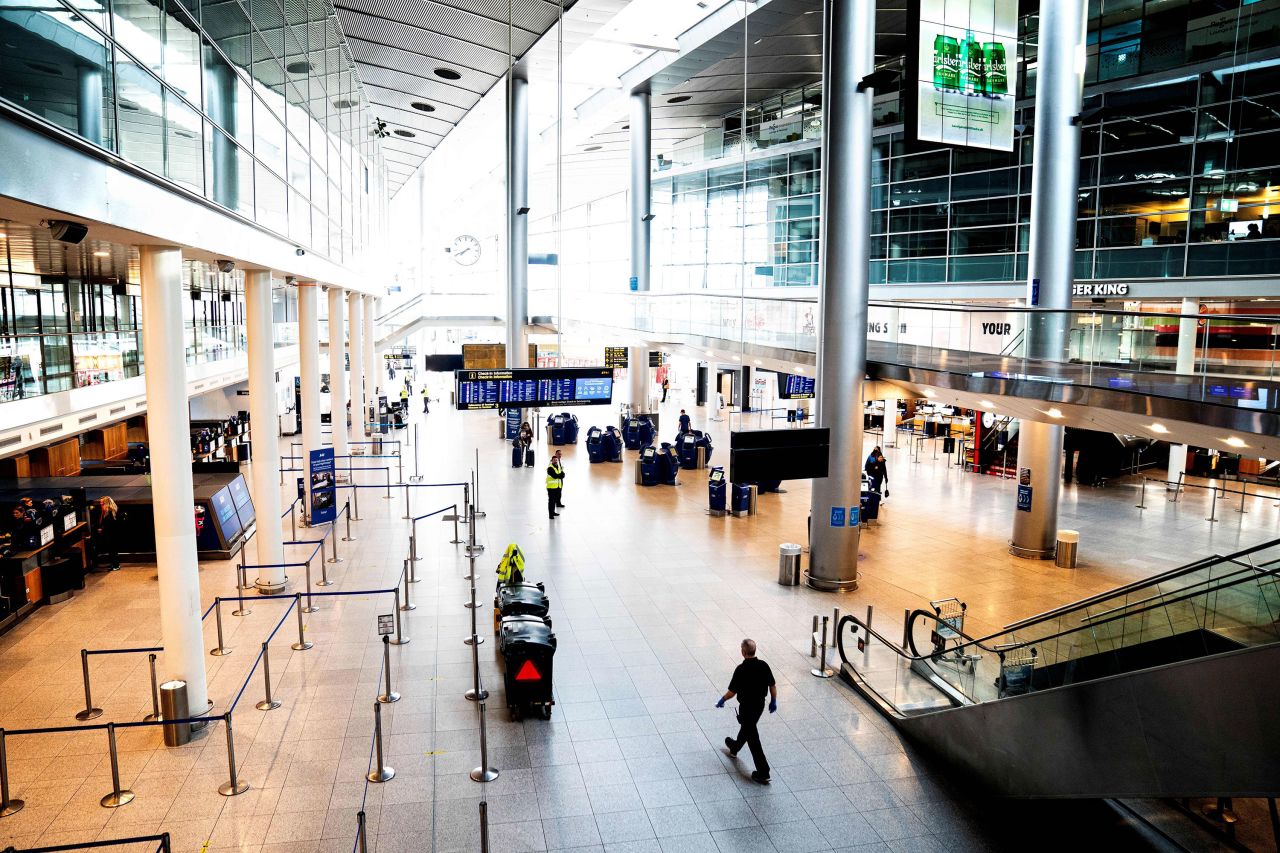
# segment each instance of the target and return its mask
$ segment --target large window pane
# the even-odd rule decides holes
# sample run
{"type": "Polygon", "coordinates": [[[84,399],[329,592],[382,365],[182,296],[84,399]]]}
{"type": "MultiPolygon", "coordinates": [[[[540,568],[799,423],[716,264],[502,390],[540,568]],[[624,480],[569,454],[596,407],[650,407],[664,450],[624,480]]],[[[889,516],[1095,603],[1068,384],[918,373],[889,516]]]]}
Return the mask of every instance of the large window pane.
{"type": "Polygon", "coordinates": [[[256,219],[260,224],[282,234],[289,234],[286,190],[284,182],[259,164],[255,170],[255,183],[256,219]]]}
{"type": "Polygon", "coordinates": [[[126,159],[159,175],[165,175],[164,143],[165,145],[163,91],[160,82],[122,54],[117,54],[117,80],[119,119],[119,151],[126,159]]]}
{"type": "Polygon", "coordinates": [[[165,90],[166,112],[166,176],[178,183],[202,193],[204,189],[202,132],[203,122],[199,115],[171,91],[165,90]]]}

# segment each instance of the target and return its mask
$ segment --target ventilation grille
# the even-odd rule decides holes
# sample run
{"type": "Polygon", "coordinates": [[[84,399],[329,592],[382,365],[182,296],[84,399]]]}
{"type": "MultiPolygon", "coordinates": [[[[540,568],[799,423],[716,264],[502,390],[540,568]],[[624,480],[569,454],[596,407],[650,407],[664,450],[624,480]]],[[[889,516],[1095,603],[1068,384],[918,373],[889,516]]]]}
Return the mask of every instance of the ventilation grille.
{"type": "Polygon", "coordinates": [[[115,415],[124,412],[126,408],[125,406],[119,406],[110,410],[109,415],[115,415]]]}
{"type": "Polygon", "coordinates": [[[22,438],[22,434],[17,434],[0,439],[0,448],[11,446],[21,442],[22,438]]]}
{"type": "Polygon", "coordinates": [[[44,436],[63,431],[64,425],[60,423],[51,426],[40,428],[40,435],[44,436]]]}
{"type": "Polygon", "coordinates": [[[86,415],[79,418],[78,423],[84,425],[82,424],[88,423],[94,421],[98,419],[98,413],[91,413],[93,414],[86,415]]]}

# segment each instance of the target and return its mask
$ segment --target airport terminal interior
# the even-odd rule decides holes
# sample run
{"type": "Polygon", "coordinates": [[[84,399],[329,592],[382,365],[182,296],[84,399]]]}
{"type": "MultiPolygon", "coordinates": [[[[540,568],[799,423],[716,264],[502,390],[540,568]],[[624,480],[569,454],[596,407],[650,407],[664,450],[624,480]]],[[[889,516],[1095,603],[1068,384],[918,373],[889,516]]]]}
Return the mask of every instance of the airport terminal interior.
{"type": "Polygon", "coordinates": [[[1021,851],[1025,850],[1278,851],[1280,840],[1280,173],[1280,0],[45,0],[0,9],[0,849],[6,853],[94,850],[152,853],[1021,851]]]}

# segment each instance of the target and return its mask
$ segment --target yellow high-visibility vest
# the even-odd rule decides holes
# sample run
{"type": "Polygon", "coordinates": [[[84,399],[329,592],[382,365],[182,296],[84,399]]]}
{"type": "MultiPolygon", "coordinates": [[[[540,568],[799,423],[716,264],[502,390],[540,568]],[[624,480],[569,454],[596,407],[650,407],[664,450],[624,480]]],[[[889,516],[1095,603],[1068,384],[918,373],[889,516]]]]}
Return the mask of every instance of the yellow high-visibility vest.
{"type": "Polygon", "coordinates": [[[554,475],[549,474],[546,480],[546,487],[549,489],[557,489],[562,487],[563,468],[553,463],[550,468],[554,473],[554,475]]]}

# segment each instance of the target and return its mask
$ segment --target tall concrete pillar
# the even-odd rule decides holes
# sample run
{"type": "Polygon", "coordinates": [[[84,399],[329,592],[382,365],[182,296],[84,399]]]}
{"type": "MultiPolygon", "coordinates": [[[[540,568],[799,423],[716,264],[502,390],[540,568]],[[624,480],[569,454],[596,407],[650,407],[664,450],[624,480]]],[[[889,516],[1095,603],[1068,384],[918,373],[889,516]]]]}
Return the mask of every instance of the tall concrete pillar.
{"type": "MultiPolygon", "coordinates": [[[[1190,375],[1195,373],[1196,350],[1198,322],[1194,315],[1199,312],[1198,300],[1183,298],[1181,304],[1178,336],[1175,369],[1176,374],[1190,375]]],[[[1184,444],[1175,444],[1170,446],[1167,481],[1177,484],[1185,473],[1186,459],[1188,446],[1184,444]]],[[[1176,491],[1177,486],[1166,484],[1166,491],[1176,491]]]]}
{"type": "Polygon", "coordinates": [[[249,270],[245,277],[245,290],[248,360],[249,407],[252,435],[252,497],[258,521],[254,539],[258,569],[256,585],[261,594],[281,593],[286,584],[285,560],[281,525],[282,503],[278,482],[280,462],[278,440],[278,417],[274,359],[272,286],[270,271],[265,270],[249,270]]]}
{"type": "Polygon", "coordinates": [[[709,364],[700,361],[697,365],[695,396],[695,406],[706,406],[708,401],[709,389],[709,364]]]}
{"type": "Polygon", "coordinates": [[[828,0],[825,11],[828,45],[825,66],[823,145],[823,258],[817,380],[816,427],[830,429],[831,444],[828,477],[813,480],[811,496],[811,550],[807,584],[818,590],[837,591],[857,588],[858,527],[849,525],[849,509],[859,507],[863,432],[862,405],[866,363],[871,218],[871,146],[873,89],[857,90],[860,81],[875,70],[875,0],[828,0]]]}
{"type": "Polygon", "coordinates": [[[232,138],[237,132],[236,90],[236,76],[229,66],[219,61],[205,68],[205,104],[209,117],[227,132],[213,132],[211,140],[211,181],[214,200],[233,211],[238,208],[238,191],[239,171],[237,150],[232,138]]]}
{"type": "Polygon", "coordinates": [[[77,132],[84,138],[97,145],[103,145],[103,106],[104,102],[103,81],[103,72],[100,67],[88,65],[78,66],[77,132]]]}
{"type": "Polygon", "coordinates": [[[897,407],[900,396],[886,393],[884,401],[884,415],[883,432],[881,444],[882,448],[891,448],[896,447],[896,427],[897,407]]]}
{"type": "Polygon", "coordinates": [[[740,412],[745,413],[751,411],[752,370],[750,366],[744,365],[741,369],[741,378],[739,390],[739,399],[738,403],[740,412]]]}
{"type": "Polygon", "coordinates": [[[308,469],[311,451],[320,450],[323,445],[320,414],[320,370],[318,316],[318,285],[314,282],[297,282],[298,310],[300,390],[302,433],[302,457],[299,464],[307,491],[307,515],[311,504],[308,469]]]}
{"type": "Polygon", "coordinates": [[[364,335],[364,301],[362,293],[350,292],[349,297],[350,321],[350,343],[349,348],[351,368],[351,389],[350,393],[352,410],[350,433],[352,442],[364,441],[364,425],[367,408],[367,398],[365,392],[365,374],[363,341],[364,335]]]}
{"type": "Polygon", "coordinates": [[[650,288],[651,239],[650,215],[651,185],[651,97],[649,92],[633,92],[630,97],[630,160],[629,164],[630,178],[629,208],[631,276],[638,292],[647,292],[650,288]]]}
{"type": "Polygon", "coordinates": [[[510,72],[508,110],[506,129],[508,234],[506,366],[510,368],[529,368],[527,342],[528,290],[528,83],[513,67],[510,72]]]}
{"type": "Polygon", "coordinates": [[[332,285],[328,289],[328,332],[332,442],[336,458],[349,455],[348,431],[346,418],[348,397],[345,348],[344,290],[332,285]]]}
{"type": "Polygon", "coordinates": [[[633,412],[642,413],[648,412],[649,384],[650,386],[649,350],[645,347],[630,347],[628,354],[628,367],[630,398],[633,412]]]}
{"type": "MultiPolygon", "coordinates": [[[[1071,308],[1076,225],[1080,128],[1073,121],[1082,109],[1087,0],[1057,0],[1041,4],[1036,98],[1027,303],[1034,308],[1067,310],[1071,308]]],[[[1049,559],[1054,556],[1063,459],[1063,426],[1024,420],[1020,421],[1018,455],[1019,484],[1009,553],[1024,558],[1049,559]]],[[[1066,357],[1069,314],[1029,315],[1026,333],[1027,356],[1058,361],[1066,357]]]]}
{"type": "Polygon", "coordinates": [[[143,322],[142,333],[144,350],[149,446],[153,474],[151,488],[152,495],[161,629],[164,649],[162,679],[187,681],[189,708],[192,715],[204,714],[209,703],[202,624],[202,606],[196,544],[189,410],[185,371],[185,344],[183,333],[182,255],[178,247],[142,246],[139,251],[143,322]]]}
{"type": "Polygon", "coordinates": [[[364,300],[363,318],[364,324],[364,333],[363,337],[365,389],[366,398],[368,406],[376,406],[380,388],[385,388],[385,369],[376,359],[376,339],[375,334],[377,299],[372,295],[365,295],[364,300]]]}

